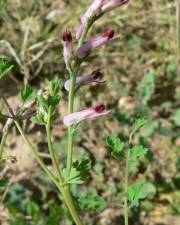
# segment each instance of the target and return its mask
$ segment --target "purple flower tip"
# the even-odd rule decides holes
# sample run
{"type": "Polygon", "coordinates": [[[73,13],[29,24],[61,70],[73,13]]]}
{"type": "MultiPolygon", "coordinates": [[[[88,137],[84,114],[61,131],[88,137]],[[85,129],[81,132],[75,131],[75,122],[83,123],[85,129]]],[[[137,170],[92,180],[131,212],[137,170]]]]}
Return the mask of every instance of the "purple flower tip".
{"type": "Polygon", "coordinates": [[[71,32],[66,29],[67,30],[63,32],[62,39],[64,42],[71,42],[72,41],[72,37],[71,32]]]}
{"type": "Polygon", "coordinates": [[[98,70],[93,71],[91,75],[94,79],[95,80],[97,80],[103,78],[103,74],[100,69],[96,69],[98,70]]]}
{"type": "Polygon", "coordinates": [[[97,105],[96,106],[94,109],[96,113],[100,113],[104,111],[105,109],[105,105],[102,103],[101,103],[97,105]]]}
{"type": "Polygon", "coordinates": [[[109,39],[113,38],[115,32],[114,29],[109,29],[105,31],[103,36],[105,37],[109,37],[107,38],[109,39]]]}

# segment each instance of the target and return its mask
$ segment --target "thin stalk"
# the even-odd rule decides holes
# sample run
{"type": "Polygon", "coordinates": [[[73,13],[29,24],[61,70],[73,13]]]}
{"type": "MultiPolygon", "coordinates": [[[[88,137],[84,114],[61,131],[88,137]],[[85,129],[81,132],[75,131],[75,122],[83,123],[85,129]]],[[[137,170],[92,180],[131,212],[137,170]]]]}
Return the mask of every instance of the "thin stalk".
{"type": "MultiPolygon", "coordinates": [[[[129,225],[129,213],[128,200],[127,195],[129,183],[129,149],[126,150],[125,163],[125,183],[124,190],[125,194],[124,207],[124,219],[125,225],[129,225]]],[[[133,131],[130,133],[129,138],[128,145],[131,146],[132,139],[134,134],[136,131],[134,128],[133,131]]]]}
{"type": "Polygon", "coordinates": [[[34,148],[29,140],[22,129],[18,121],[14,121],[16,126],[22,137],[24,141],[33,155],[36,159],[40,165],[46,173],[50,179],[54,182],[55,185],[56,183],[56,186],[59,186],[58,180],[56,178],[47,167],[39,156],[35,148],[34,148]]]}
{"type": "Polygon", "coordinates": [[[3,134],[0,145],[0,161],[2,159],[3,151],[6,140],[9,132],[9,129],[8,129],[4,132],[3,133],[3,134]]]}
{"type": "Polygon", "coordinates": [[[177,77],[179,81],[180,79],[179,80],[180,67],[180,0],[176,0],[176,19],[177,35],[177,77]]]}
{"type": "Polygon", "coordinates": [[[65,182],[63,180],[62,174],[60,170],[59,164],[56,157],[53,147],[51,137],[51,118],[52,110],[50,106],[48,114],[48,118],[47,122],[46,129],[48,144],[49,151],[53,165],[56,171],[57,176],[60,182],[61,183],[65,182]]]}
{"type": "MultiPolygon", "coordinates": [[[[80,64],[78,62],[75,67],[72,75],[70,79],[70,89],[69,93],[68,110],[68,114],[69,114],[73,113],[74,109],[74,105],[75,89],[75,85],[77,73],[78,73],[80,64]]],[[[71,132],[71,127],[69,127],[68,130],[68,143],[67,160],[67,173],[70,174],[70,172],[72,165],[72,161],[73,145],[73,136],[71,132]]]]}
{"type": "Polygon", "coordinates": [[[126,160],[125,165],[126,163],[125,168],[125,194],[124,209],[124,217],[125,225],[128,225],[129,224],[128,217],[128,203],[127,194],[128,190],[129,176],[129,151],[127,148],[126,155],[126,160]]]}

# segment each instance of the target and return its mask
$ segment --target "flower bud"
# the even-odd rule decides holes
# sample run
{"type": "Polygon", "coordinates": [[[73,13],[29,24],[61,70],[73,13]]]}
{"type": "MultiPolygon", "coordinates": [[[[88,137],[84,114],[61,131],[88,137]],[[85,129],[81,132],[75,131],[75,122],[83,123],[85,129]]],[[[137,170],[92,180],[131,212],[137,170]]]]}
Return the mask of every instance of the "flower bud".
{"type": "Polygon", "coordinates": [[[96,38],[90,41],[89,41],[80,47],[77,51],[77,57],[80,59],[82,59],[88,56],[90,52],[104,44],[106,44],[109,40],[113,38],[114,34],[114,30],[112,29],[108,29],[103,35],[96,38]]]}
{"type": "Polygon", "coordinates": [[[101,104],[98,104],[94,107],[78,112],[75,112],[66,116],[65,116],[63,121],[66,126],[70,126],[78,123],[84,120],[97,117],[107,115],[111,113],[111,110],[106,110],[105,112],[105,105],[103,103],[99,103],[101,104]]]}
{"type": "Polygon", "coordinates": [[[66,66],[67,69],[71,68],[71,64],[72,52],[72,36],[70,31],[67,30],[63,32],[62,39],[62,43],[64,48],[63,51],[64,58],[66,66]]]}
{"type": "MultiPolygon", "coordinates": [[[[89,75],[87,76],[78,76],[76,79],[76,88],[81,87],[79,86],[90,84],[94,82],[97,83],[103,83],[107,82],[105,80],[101,80],[103,76],[103,75],[100,70],[101,69],[98,69],[94,71],[89,75]]],[[[70,80],[67,80],[64,85],[65,88],[68,92],[70,89],[70,80]]]]}

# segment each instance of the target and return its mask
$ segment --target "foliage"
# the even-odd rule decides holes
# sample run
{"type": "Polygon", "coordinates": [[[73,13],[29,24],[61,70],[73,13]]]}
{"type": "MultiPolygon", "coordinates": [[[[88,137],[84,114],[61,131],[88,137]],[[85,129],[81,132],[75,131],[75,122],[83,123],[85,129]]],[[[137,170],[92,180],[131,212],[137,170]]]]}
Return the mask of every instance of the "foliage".
{"type": "Polygon", "coordinates": [[[89,159],[83,159],[81,162],[77,161],[73,163],[73,167],[71,169],[70,174],[68,173],[66,169],[64,169],[63,173],[65,181],[65,183],[70,184],[81,184],[87,179],[89,171],[91,166],[90,167],[90,163],[89,159]]]}
{"type": "Polygon", "coordinates": [[[82,193],[81,197],[79,199],[80,207],[84,210],[90,209],[91,210],[96,213],[99,213],[107,207],[107,204],[105,200],[95,192],[91,192],[93,193],[82,193]]]}
{"type": "Polygon", "coordinates": [[[106,141],[106,142],[110,149],[111,154],[114,158],[119,159],[123,157],[124,151],[123,152],[124,148],[124,142],[123,142],[116,136],[112,134],[111,134],[107,136],[106,141]]]}
{"type": "Polygon", "coordinates": [[[137,206],[135,207],[139,206],[139,204],[140,200],[144,199],[146,196],[146,188],[145,183],[139,182],[134,185],[129,187],[128,186],[128,190],[127,195],[128,199],[130,202],[132,206],[137,206]]]}
{"type": "Polygon", "coordinates": [[[8,63],[1,59],[0,60],[0,80],[4,77],[8,75],[8,73],[12,70],[13,66],[13,65],[8,64],[8,63]]]}

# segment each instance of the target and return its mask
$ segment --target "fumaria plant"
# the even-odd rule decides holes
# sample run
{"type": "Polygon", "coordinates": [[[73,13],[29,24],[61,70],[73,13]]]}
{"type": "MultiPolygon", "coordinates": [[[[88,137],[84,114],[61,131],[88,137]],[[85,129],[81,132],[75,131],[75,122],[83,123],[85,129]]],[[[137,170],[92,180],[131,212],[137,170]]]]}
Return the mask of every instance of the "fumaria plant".
{"type": "MultiPolygon", "coordinates": [[[[0,150],[0,157],[1,163],[6,162],[7,158],[3,154],[3,148],[5,144],[6,138],[11,128],[14,124],[17,128],[32,154],[47,175],[56,186],[60,193],[71,215],[73,220],[76,225],[83,225],[83,217],[80,216],[76,207],[75,201],[72,196],[70,188],[72,184],[81,184],[86,180],[90,167],[90,163],[88,159],[83,159],[81,162],[73,160],[73,141],[75,133],[77,133],[79,124],[83,121],[92,118],[99,117],[111,114],[111,110],[106,110],[105,103],[98,103],[90,108],[78,112],[74,112],[74,102],[78,89],[83,85],[90,84],[94,82],[99,83],[104,83],[103,75],[100,69],[95,69],[91,74],[84,76],[80,76],[80,69],[81,65],[94,50],[105,44],[110,42],[114,35],[114,30],[110,28],[100,35],[90,40],[86,41],[86,37],[90,29],[95,22],[110,11],[129,2],[129,0],[94,0],[85,13],[81,18],[81,23],[76,34],[77,45],[73,46],[74,41],[71,33],[67,28],[62,35],[62,40],[64,59],[69,78],[65,83],[64,86],[68,94],[68,113],[63,119],[63,124],[67,127],[68,131],[67,159],[65,168],[62,168],[53,147],[52,138],[51,134],[53,122],[56,118],[56,110],[59,104],[61,97],[60,87],[63,81],[56,76],[52,81],[49,81],[43,92],[36,92],[31,86],[27,85],[20,92],[22,103],[20,106],[10,106],[6,98],[2,93],[1,96],[9,111],[8,115],[2,112],[0,113],[0,117],[6,120],[1,141],[0,150]],[[48,147],[53,167],[51,171],[39,155],[37,150],[21,127],[21,120],[31,119],[33,123],[44,126],[47,136],[48,147]]],[[[144,120],[138,119],[130,135],[128,145],[121,141],[116,135],[110,134],[107,138],[107,143],[113,157],[120,160],[125,159],[125,178],[124,201],[123,205],[124,209],[125,225],[128,225],[128,209],[133,206],[138,206],[139,200],[145,198],[145,184],[141,182],[129,187],[129,179],[132,167],[136,166],[138,158],[144,156],[148,150],[140,146],[131,147],[133,135],[144,125],[144,120]]],[[[4,77],[13,67],[1,61],[0,66],[0,78],[4,77]]]]}

